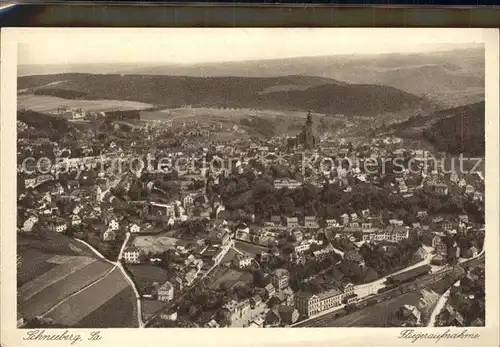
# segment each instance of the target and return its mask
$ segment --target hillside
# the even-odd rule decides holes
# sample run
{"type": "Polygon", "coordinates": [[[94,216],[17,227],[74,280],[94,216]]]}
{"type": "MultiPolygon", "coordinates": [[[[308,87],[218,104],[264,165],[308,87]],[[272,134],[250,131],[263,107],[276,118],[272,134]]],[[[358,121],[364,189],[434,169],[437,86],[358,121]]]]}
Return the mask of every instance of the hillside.
{"type": "Polygon", "coordinates": [[[485,156],[485,102],[481,102],[449,109],[441,110],[427,116],[417,116],[411,117],[405,121],[391,124],[386,129],[378,129],[380,133],[388,131],[397,136],[409,139],[421,139],[423,134],[424,139],[432,143],[437,150],[441,151],[445,151],[451,154],[457,154],[462,153],[466,156],[485,156]]]}
{"type": "Polygon", "coordinates": [[[394,54],[362,55],[347,55],[312,57],[303,57],[268,60],[198,64],[194,65],[168,64],[144,64],[139,66],[122,64],[94,64],[61,66],[19,66],[19,75],[70,72],[113,73],[151,75],[160,75],[202,77],[240,76],[251,77],[263,77],[297,75],[317,76],[357,84],[375,84],[391,86],[418,96],[425,96],[435,102],[439,103],[444,107],[452,107],[474,103],[484,100],[485,59],[484,47],[479,45],[439,52],[394,54]]]}
{"type": "Polygon", "coordinates": [[[133,75],[123,75],[64,74],[60,75],[18,77],[18,88],[23,89],[46,85],[52,82],[61,81],[56,88],[48,87],[36,88],[35,93],[63,97],[74,97],[86,99],[103,99],[137,101],[165,107],[180,107],[188,104],[194,107],[221,107],[263,109],[271,109],[285,111],[306,111],[311,109],[316,112],[352,115],[369,115],[373,116],[421,107],[425,109],[431,106],[426,99],[383,85],[348,84],[327,78],[306,76],[292,76],[257,78],[235,77],[204,77],[133,75]]]}
{"type": "Polygon", "coordinates": [[[432,142],[438,150],[446,151],[453,154],[463,153],[464,155],[475,156],[485,156],[485,103],[482,102],[473,104],[446,110],[439,112],[439,116],[445,116],[435,122],[431,127],[423,132],[425,138],[432,142]]]}
{"type": "Polygon", "coordinates": [[[29,110],[17,111],[17,120],[25,123],[33,129],[22,132],[18,132],[18,138],[32,138],[47,137],[53,141],[57,141],[66,136],[75,136],[79,134],[79,130],[66,120],[29,110]]]}

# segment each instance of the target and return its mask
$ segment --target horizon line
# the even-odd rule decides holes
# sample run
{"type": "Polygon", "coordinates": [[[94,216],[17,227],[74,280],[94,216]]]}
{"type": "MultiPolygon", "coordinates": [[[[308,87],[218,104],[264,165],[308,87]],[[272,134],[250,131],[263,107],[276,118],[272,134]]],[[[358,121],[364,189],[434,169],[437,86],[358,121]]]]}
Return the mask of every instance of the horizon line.
{"type": "Polygon", "coordinates": [[[177,62],[165,62],[165,61],[149,62],[142,61],[132,62],[69,62],[65,64],[55,63],[18,63],[17,66],[55,66],[60,65],[64,66],[73,65],[96,65],[113,64],[130,65],[134,64],[151,65],[164,65],[187,66],[205,65],[231,63],[237,63],[270,61],[274,61],[294,59],[328,58],[334,57],[365,56],[409,55],[421,55],[439,53],[450,52],[460,50],[475,48],[484,48],[484,43],[470,42],[472,43],[453,43],[449,44],[443,43],[449,48],[426,51],[406,51],[384,52],[378,53],[374,52],[370,53],[348,53],[319,55],[311,55],[293,56],[277,58],[248,59],[236,60],[206,61],[193,62],[189,63],[177,62]],[[455,46],[452,48],[449,46],[455,46]]]}

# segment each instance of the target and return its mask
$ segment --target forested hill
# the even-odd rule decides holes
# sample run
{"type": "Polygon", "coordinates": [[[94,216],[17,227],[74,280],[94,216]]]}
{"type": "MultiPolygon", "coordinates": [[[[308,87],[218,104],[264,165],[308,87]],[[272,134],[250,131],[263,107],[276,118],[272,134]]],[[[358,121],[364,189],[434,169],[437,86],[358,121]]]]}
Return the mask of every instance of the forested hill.
{"type": "Polygon", "coordinates": [[[446,151],[453,154],[463,153],[464,155],[485,156],[485,101],[477,103],[446,110],[440,111],[434,116],[441,118],[423,132],[424,136],[437,147],[438,150],[446,151]]]}
{"type": "Polygon", "coordinates": [[[66,136],[78,136],[80,132],[77,128],[72,125],[71,123],[64,119],[29,110],[22,110],[17,112],[17,120],[22,122],[31,127],[29,130],[18,132],[18,137],[32,138],[47,137],[53,141],[57,141],[66,136]]]}
{"type": "Polygon", "coordinates": [[[18,78],[18,89],[35,88],[36,94],[50,95],[68,98],[125,100],[143,102],[166,107],[180,107],[188,105],[195,107],[220,107],[266,109],[285,111],[303,111],[312,110],[316,112],[328,114],[360,115],[375,116],[382,113],[389,113],[418,108],[430,108],[430,103],[427,99],[387,86],[372,84],[349,84],[322,77],[298,76],[267,77],[263,78],[231,77],[200,77],[104,74],[60,74],[58,75],[30,76],[18,78]],[[57,83],[57,87],[46,86],[51,83],[57,83]]]}

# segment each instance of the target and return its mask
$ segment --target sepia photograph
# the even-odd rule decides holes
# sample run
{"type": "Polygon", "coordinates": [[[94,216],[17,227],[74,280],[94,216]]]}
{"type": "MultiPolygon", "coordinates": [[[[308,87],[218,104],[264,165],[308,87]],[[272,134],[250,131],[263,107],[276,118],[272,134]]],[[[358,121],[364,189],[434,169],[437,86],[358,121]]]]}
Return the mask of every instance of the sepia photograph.
{"type": "Polygon", "coordinates": [[[34,340],[43,340],[49,329],[65,329],[145,328],[154,330],[180,328],[399,328],[410,342],[419,328],[458,328],[466,338],[474,338],[472,328],[486,326],[488,272],[485,266],[486,249],[498,258],[498,245],[484,241],[499,229],[486,223],[486,195],[499,193],[486,187],[487,96],[486,49],[484,30],[419,29],[249,29],[78,30],[22,31],[17,40],[15,147],[16,174],[15,193],[16,215],[13,220],[16,265],[16,326],[34,340]]]}

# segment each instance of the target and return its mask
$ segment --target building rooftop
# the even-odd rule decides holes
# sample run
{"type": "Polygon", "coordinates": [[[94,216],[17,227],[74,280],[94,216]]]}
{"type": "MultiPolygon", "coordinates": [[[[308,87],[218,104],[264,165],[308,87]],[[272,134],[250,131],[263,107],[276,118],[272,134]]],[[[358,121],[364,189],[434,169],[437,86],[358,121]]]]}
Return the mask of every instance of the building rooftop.
{"type": "Polygon", "coordinates": [[[333,288],[331,289],[318,294],[317,295],[320,300],[322,300],[333,297],[339,295],[343,293],[343,291],[338,288],[333,288]]]}
{"type": "Polygon", "coordinates": [[[410,270],[391,276],[388,278],[392,281],[400,282],[408,280],[419,275],[425,274],[429,272],[431,269],[430,265],[425,264],[410,270]]]}

